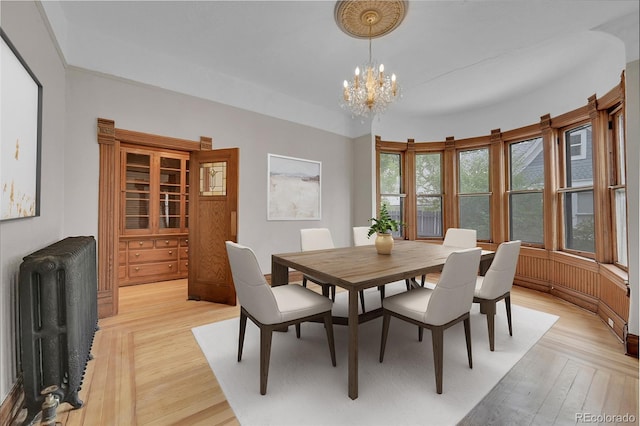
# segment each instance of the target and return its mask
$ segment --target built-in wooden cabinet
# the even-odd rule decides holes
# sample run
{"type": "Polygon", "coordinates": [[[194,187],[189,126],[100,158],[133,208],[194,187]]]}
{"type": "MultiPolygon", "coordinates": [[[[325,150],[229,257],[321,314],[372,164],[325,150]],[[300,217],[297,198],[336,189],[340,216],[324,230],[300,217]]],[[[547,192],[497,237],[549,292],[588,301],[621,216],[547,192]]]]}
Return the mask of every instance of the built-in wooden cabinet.
{"type": "Polygon", "coordinates": [[[119,256],[119,280],[120,286],[183,278],[187,276],[188,264],[188,170],[189,154],[183,152],[130,146],[123,144],[120,149],[121,159],[121,198],[119,256]]]}

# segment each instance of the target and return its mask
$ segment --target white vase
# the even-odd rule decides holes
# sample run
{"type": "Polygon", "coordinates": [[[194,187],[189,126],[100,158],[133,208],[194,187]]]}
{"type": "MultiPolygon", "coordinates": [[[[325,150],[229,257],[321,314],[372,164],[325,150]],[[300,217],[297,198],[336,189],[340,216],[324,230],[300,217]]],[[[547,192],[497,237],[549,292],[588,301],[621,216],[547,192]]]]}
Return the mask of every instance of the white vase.
{"type": "Polygon", "coordinates": [[[383,254],[390,255],[394,245],[394,240],[391,233],[377,233],[377,236],[375,240],[375,246],[378,254],[383,254]]]}

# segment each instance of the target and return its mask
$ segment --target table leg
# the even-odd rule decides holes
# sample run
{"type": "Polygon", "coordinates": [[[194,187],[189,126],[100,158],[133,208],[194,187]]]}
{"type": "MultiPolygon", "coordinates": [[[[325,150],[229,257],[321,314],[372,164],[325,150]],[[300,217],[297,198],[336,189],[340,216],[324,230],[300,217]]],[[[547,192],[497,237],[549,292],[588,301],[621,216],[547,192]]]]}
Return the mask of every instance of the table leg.
{"type": "Polygon", "coordinates": [[[359,292],[356,290],[349,290],[348,324],[349,339],[348,346],[348,394],[351,399],[357,399],[358,395],[358,310],[358,305],[359,301],[358,296],[359,292]]]}
{"type": "Polygon", "coordinates": [[[284,265],[280,264],[276,262],[272,259],[271,278],[271,285],[273,286],[284,285],[288,284],[289,280],[288,271],[288,267],[284,265]]]}

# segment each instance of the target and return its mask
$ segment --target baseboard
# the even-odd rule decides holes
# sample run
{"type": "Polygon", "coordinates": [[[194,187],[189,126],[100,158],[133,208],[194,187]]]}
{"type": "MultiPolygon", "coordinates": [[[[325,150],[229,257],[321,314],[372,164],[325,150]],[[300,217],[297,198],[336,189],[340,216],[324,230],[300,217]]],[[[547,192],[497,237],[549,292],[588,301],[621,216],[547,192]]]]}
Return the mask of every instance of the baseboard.
{"type": "Polygon", "coordinates": [[[17,381],[14,384],[10,392],[0,406],[0,425],[10,425],[18,423],[16,419],[21,415],[24,397],[22,377],[19,377],[17,381]]]}
{"type": "Polygon", "coordinates": [[[638,358],[639,358],[638,350],[639,344],[639,336],[637,335],[631,334],[627,334],[626,339],[626,354],[633,357],[638,358]]]}

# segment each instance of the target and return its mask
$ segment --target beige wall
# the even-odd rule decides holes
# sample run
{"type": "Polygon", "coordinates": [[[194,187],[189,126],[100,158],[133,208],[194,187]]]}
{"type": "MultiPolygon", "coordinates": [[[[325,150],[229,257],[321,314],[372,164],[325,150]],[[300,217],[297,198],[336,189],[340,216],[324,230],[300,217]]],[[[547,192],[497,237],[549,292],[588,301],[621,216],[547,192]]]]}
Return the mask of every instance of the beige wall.
{"type": "Polygon", "coordinates": [[[10,2],[2,0],[0,4],[1,26],[43,87],[41,194],[41,217],[0,222],[0,402],[7,396],[17,377],[17,317],[16,300],[19,266],[24,256],[63,237],[63,223],[65,190],[64,185],[65,151],[65,70],[36,5],[31,2],[10,2]]]}

